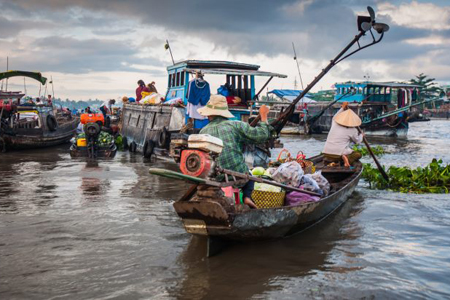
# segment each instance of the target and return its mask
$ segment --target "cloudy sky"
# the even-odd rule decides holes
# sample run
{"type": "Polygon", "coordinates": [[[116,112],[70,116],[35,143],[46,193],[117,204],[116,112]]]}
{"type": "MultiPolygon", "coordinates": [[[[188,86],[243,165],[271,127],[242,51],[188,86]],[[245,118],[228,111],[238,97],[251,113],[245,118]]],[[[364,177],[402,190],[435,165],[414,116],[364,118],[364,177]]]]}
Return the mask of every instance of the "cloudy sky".
{"type": "MultiPolygon", "coordinates": [[[[377,20],[389,24],[391,28],[381,43],[359,53],[335,67],[313,90],[328,89],[337,81],[363,80],[366,74],[374,81],[405,81],[422,72],[435,78],[440,84],[450,83],[450,0],[393,0],[389,1],[367,0],[232,0],[223,1],[203,0],[147,0],[94,0],[63,1],[53,0],[0,0],[0,70],[6,70],[6,57],[9,57],[9,69],[39,71],[54,81],[55,96],[65,99],[105,99],[134,94],[137,80],[155,81],[160,91],[166,91],[166,67],[171,64],[170,54],[164,50],[165,39],[169,40],[176,61],[188,59],[229,60],[260,65],[262,70],[286,74],[289,78],[273,80],[268,88],[294,88],[294,84],[299,78],[292,51],[292,42],[295,43],[305,85],[313,80],[320,71],[357,33],[356,15],[367,15],[366,6],[371,5],[377,13],[377,20]]],[[[24,90],[23,77],[9,80],[9,90],[24,90]]],[[[36,96],[39,92],[38,86],[28,78],[26,82],[28,94],[36,96]]],[[[215,89],[224,78],[213,76],[207,78],[215,89]]]]}

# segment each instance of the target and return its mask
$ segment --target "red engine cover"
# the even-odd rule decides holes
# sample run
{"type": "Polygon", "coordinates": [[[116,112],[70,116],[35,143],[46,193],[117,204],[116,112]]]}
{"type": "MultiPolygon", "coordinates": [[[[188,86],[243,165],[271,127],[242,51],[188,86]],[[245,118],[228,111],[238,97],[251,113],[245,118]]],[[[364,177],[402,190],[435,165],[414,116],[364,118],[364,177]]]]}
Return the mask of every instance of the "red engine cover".
{"type": "Polygon", "coordinates": [[[2,109],[7,112],[15,111],[17,107],[15,104],[13,104],[11,100],[0,100],[0,110],[2,109]]]}
{"type": "Polygon", "coordinates": [[[182,173],[188,175],[202,178],[206,178],[211,173],[213,166],[214,162],[209,154],[200,150],[196,150],[190,149],[182,151],[181,155],[180,168],[182,173]]]}

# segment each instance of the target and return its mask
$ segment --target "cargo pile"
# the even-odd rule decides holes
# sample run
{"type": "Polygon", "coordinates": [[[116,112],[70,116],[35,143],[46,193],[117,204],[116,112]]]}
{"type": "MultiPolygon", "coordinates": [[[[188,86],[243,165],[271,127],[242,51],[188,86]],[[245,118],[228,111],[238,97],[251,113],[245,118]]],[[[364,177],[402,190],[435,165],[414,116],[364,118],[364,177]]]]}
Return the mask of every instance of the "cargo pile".
{"type": "MultiPolygon", "coordinates": [[[[261,167],[257,167],[252,170],[252,175],[258,177],[275,181],[279,183],[319,194],[321,196],[327,196],[330,191],[330,185],[326,178],[319,171],[312,174],[305,174],[305,168],[300,165],[297,161],[289,161],[281,164],[279,167],[269,167],[267,170],[261,167]]],[[[302,203],[319,201],[320,197],[296,191],[286,193],[284,189],[280,187],[274,186],[268,183],[262,183],[256,182],[252,196],[254,202],[260,208],[297,205],[302,203]]]]}

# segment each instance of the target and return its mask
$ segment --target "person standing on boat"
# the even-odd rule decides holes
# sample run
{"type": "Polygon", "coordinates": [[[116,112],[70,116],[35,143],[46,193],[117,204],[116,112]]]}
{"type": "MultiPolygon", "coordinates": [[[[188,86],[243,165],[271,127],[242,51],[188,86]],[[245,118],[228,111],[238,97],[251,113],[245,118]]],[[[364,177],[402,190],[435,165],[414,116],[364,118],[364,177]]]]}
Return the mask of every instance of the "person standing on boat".
{"type": "Polygon", "coordinates": [[[105,101],[100,108],[99,108],[103,115],[106,120],[106,118],[108,111],[111,115],[112,109],[112,105],[116,104],[115,103],[115,99],[110,99],[112,100],[105,101]]]}
{"type": "MultiPolygon", "coordinates": [[[[221,95],[212,95],[205,107],[198,109],[199,114],[208,118],[210,123],[200,131],[200,134],[208,134],[222,140],[224,146],[222,151],[217,160],[218,165],[222,168],[246,174],[250,172],[248,167],[245,162],[243,151],[244,145],[251,144],[260,144],[265,142],[271,138],[274,128],[267,123],[269,108],[263,104],[258,111],[261,116],[261,122],[255,127],[250,126],[248,123],[229,119],[234,117],[228,109],[227,99],[221,95]]],[[[244,199],[244,203],[255,209],[256,206],[252,200],[251,195],[254,188],[254,181],[249,181],[242,187],[244,199]]]]}
{"type": "Polygon", "coordinates": [[[348,102],[344,102],[341,109],[336,114],[333,118],[331,128],[328,134],[326,143],[322,152],[326,161],[333,163],[337,163],[344,162],[345,167],[350,167],[352,163],[362,158],[361,153],[352,150],[349,146],[351,142],[358,144],[362,142],[364,135],[359,133],[356,127],[361,126],[361,120],[358,115],[348,108],[348,102]]]}
{"type": "Polygon", "coordinates": [[[48,95],[47,102],[48,106],[53,106],[52,100],[52,96],[50,95],[48,95]]]}
{"type": "Polygon", "coordinates": [[[149,90],[145,84],[143,80],[140,80],[137,82],[138,86],[136,89],[136,102],[139,102],[142,98],[142,92],[149,92],[149,90]]]}
{"type": "Polygon", "coordinates": [[[186,125],[186,129],[194,128],[198,129],[202,128],[208,124],[208,119],[200,114],[199,114],[198,110],[205,106],[210,98],[211,95],[209,83],[203,79],[204,75],[201,71],[196,71],[196,78],[190,81],[189,83],[186,97],[188,102],[186,109],[187,118],[186,125]]]}

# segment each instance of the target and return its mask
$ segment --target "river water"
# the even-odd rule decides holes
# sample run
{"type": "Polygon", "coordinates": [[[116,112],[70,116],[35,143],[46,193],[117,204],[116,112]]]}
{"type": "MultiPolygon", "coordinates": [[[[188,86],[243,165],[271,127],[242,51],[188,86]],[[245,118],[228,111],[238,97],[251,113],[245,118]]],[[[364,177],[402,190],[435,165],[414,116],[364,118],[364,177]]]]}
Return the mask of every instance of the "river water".
{"type": "MultiPolygon", "coordinates": [[[[213,258],[205,258],[205,240],[186,234],[171,204],[188,188],[184,183],[148,175],[149,166],[176,169],[173,163],[144,161],[140,156],[122,152],[114,160],[91,163],[70,158],[66,145],[56,148],[1,154],[0,160],[0,299],[250,299],[283,299],[384,298],[439,299],[450,298],[450,197],[446,195],[414,195],[371,190],[363,180],[348,202],[324,222],[299,235],[277,241],[235,245],[213,258]]],[[[382,145],[389,153],[380,158],[383,164],[418,166],[425,165],[435,157],[450,163],[450,121],[432,121],[412,124],[407,140],[371,140],[373,145],[382,145]]],[[[325,136],[283,138],[286,147],[294,152],[302,149],[309,157],[322,150],[325,136]]]]}

